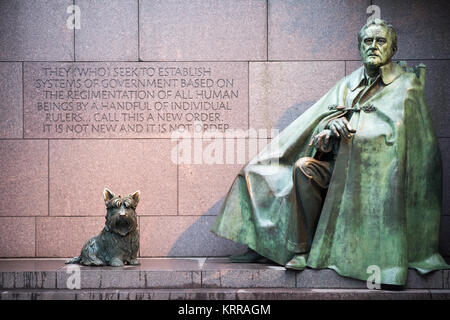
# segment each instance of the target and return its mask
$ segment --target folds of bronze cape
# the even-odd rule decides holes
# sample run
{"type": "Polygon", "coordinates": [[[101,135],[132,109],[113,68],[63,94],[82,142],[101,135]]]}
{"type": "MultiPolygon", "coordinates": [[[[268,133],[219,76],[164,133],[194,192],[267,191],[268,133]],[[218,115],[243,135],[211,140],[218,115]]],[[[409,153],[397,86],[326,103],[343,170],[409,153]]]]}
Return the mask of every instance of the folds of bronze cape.
{"type": "Polygon", "coordinates": [[[392,62],[382,67],[383,88],[365,101],[363,105],[353,104],[358,91],[358,86],[364,79],[364,67],[341,79],[330,91],[279,134],[258,156],[243,167],[231,187],[212,230],[217,235],[245,245],[278,264],[284,265],[297,253],[305,252],[310,247],[307,266],[313,268],[330,268],[342,275],[366,281],[370,275],[367,271],[369,266],[376,265],[381,269],[381,284],[405,285],[408,267],[416,268],[421,274],[449,267],[438,252],[439,228],[441,212],[442,182],[442,168],[440,151],[424,96],[424,65],[419,66],[414,72],[402,65],[392,62]],[[316,228],[312,231],[313,239],[307,239],[306,230],[311,224],[301,212],[302,204],[297,200],[294,167],[299,158],[306,157],[318,157],[319,153],[310,143],[313,137],[324,129],[330,120],[340,117],[353,111],[350,123],[356,130],[352,139],[341,139],[332,174],[316,228]],[[335,106],[353,107],[354,111],[340,110],[335,106]]]}

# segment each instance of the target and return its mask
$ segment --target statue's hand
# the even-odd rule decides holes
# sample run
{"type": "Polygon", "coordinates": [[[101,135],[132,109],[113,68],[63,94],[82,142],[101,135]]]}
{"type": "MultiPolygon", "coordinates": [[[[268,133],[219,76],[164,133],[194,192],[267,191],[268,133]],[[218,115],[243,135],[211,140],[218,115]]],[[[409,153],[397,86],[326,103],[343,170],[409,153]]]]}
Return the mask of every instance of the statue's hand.
{"type": "Polygon", "coordinates": [[[328,129],[332,130],[333,134],[338,137],[342,137],[346,139],[348,139],[352,137],[352,133],[356,133],[356,130],[352,128],[348,121],[346,117],[340,117],[342,118],[338,118],[331,121],[330,122],[327,127],[328,129]]]}
{"type": "Polygon", "coordinates": [[[332,144],[331,139],[334,135],[332,131],[327,129],[325,129],[316,135],[313,139],[310,144],[310,146],[314,145],[316,149],[317,149],[322,152],[330,152],[332,149],[332,144]]]}

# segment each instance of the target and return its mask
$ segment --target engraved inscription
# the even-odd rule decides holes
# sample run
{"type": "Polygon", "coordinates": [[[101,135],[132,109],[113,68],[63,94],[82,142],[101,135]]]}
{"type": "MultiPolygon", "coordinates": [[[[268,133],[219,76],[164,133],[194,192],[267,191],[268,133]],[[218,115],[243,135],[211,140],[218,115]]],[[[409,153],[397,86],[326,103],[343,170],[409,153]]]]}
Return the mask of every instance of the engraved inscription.
{"type": "Polygon", "coordinates": [[[92,138],[169,137],[175,130],[192,132],[217,131],[223,132],[234,129],[248,129],[248,111],[247,66],[243,63],[198,63],[26,63],[25,68],[26,85],[25,90],[25,137],[54,138],[92,138]]]}

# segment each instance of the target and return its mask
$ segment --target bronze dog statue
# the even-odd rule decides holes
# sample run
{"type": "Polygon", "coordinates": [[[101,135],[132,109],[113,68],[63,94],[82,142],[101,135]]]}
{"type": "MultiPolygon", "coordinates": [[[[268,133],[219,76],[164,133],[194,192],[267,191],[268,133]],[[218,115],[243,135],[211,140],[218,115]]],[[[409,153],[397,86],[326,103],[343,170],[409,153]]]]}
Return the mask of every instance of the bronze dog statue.
{"type": "Polygon", "coordinates": [[[73,258],[66,261],[66,264],[80,264],[88,266],[103,266],[108,265],[116,267],[121,267],[126,263],[131,265],[135,265],[139,264],[137,257],[139,246],[139,235],[137,219],[136,208],[140,198],[140,190],[125,197],[117,196],[105,187],[103,194],[107,210],[105,226],[100,234],[92,238],[85,243],[79,256],[73,258]]]}

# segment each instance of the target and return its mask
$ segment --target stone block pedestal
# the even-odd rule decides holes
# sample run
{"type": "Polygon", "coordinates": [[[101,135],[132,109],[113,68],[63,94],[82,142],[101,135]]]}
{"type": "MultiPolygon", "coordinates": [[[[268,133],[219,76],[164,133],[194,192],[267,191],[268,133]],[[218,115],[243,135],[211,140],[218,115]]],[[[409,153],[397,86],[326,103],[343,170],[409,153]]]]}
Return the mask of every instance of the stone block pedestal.
{"type": "Polygon", "coordinates": [[[126,266],[121,268],[107,267],[89,267],[81,266],[78,270],[77,265],[65,265],[63,259],[0,259],[0,300],[57,299],[78,299],[101,300],[105,299],[124,300],[130,299],[169,300],[173,299],[232,300],[298,300],[302,299],[313,300],[348,299],[354,300],[367,299],[450,299],[449,271],[437,271],[425,276],[418,275],[416,271],[410,270],[407,284],[400,290],[391,291],[385,290],[368,290],[365,282],[339,276],[332,270],[315,270],[307,269],[301,272],[292,271],[273,264],[231,264],[228,258],[142,258],[139,266],[126,266]],[[78,284],[80,289],[70,289],[78,284]],[[79,274],[79,282],[75,279],[79,274]]]}

